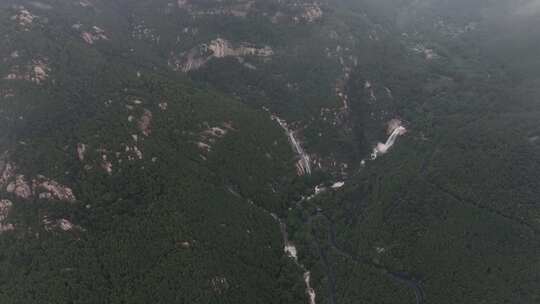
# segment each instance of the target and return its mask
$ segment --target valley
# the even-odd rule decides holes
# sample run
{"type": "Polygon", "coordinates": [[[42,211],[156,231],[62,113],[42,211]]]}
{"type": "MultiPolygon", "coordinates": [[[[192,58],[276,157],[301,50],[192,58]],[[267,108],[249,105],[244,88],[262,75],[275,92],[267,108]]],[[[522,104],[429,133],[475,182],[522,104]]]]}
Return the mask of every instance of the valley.
{"type": "Polygon", "coordinates": [[[0,3],[0,212],[0,303],[249,303],[274,304],[405,303],[538,303],[539,299],[540,168],[538,67],[536,34],[539,12],[533,0],[492,1],[296,0],[114,0],[6,0],[0,3]]]}

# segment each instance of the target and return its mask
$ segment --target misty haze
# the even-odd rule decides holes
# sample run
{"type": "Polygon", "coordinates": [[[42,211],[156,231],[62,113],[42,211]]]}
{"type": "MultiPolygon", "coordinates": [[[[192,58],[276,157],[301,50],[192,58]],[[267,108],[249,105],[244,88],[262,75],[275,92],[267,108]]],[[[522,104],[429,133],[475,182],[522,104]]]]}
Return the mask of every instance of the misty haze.
{"type": "Polygon", "coordinates": [[[540,304],[540,0],[0,0],[0,287],[0,304],[215,304],[540,304]]]}

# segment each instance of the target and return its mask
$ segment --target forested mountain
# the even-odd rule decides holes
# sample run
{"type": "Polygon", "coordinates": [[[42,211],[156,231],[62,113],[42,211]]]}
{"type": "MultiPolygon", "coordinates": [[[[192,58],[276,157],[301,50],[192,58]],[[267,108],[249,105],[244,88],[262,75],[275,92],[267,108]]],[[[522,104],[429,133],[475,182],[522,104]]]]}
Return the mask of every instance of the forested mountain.
{"type": "Polygon", "coordinates": [[[320,0],[5,0],[0,3],[0,291],[0,303],[438,303],[540,303],[540,89],[540,3],[535,0],[320,0]]]}

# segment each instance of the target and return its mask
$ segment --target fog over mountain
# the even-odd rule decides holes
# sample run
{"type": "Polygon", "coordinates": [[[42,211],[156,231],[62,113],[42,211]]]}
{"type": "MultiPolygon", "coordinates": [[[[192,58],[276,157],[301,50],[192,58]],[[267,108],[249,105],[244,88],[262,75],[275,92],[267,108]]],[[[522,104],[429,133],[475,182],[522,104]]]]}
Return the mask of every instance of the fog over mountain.
{"type": "Polygon", "coordinates": [[[184,303],[317,304],[369,303],[373,304],[540,303],[540,0],[4,0],[0,2],[0,230],[0,304],[184,303]]]}
{"type": "Polygon", "coordinates": [[[540,12],[540,1],[536,0],[529,0],[516,3],[515,14],[520,17],[531,17],[539,14],[540,12]]]}

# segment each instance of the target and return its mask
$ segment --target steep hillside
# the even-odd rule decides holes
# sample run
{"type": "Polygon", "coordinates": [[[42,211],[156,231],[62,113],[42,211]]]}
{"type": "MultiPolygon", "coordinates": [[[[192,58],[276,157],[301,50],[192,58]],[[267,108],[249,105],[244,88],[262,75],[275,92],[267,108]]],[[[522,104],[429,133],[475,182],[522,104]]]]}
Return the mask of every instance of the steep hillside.
{"type": "Polygon", "coordinates": [[[288,188],[295,176],[294,157],[283,131],[265,111],[249,109],[237,101],[207,88],[196,86],[188,80],[165,69],[148,66],[146,59],[125,49],[115,31],[103,30],[106,26],[94,19],[62,14],[62,6],[36,7],[29,4],[28,8],[10,7],[2,10],[1,34],[6,43],[2,43],[1,117],[2,141],[0,193],[2,201],[2,265],[0,302],[5,303],[131,303],[212,302],[218,298],[259,303],[301,302],[305,297],[302,273],[284,256],[278,224],[270,213],[283,213],[288,188]]]}
{"type": "Polygon", "coordinates": [[[39,0],[7,0],[0,3],[0,244],[0,303],[537,303],[540,299],[540,274],[539,142],[538,40],[534,39],[539,12],[536,1],[360,0],[177,0],[39,0]]]}

